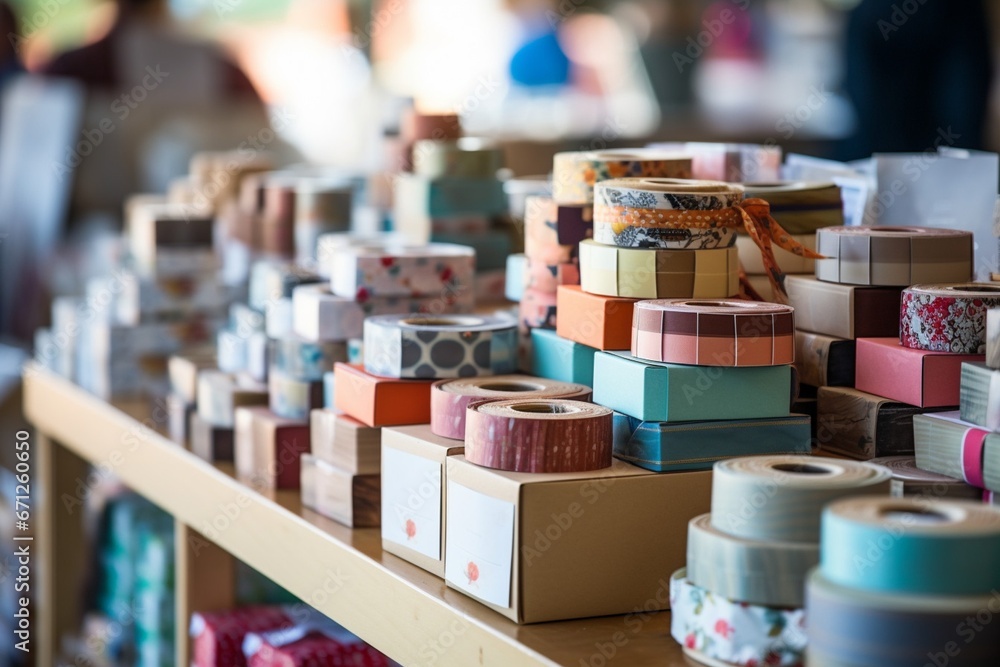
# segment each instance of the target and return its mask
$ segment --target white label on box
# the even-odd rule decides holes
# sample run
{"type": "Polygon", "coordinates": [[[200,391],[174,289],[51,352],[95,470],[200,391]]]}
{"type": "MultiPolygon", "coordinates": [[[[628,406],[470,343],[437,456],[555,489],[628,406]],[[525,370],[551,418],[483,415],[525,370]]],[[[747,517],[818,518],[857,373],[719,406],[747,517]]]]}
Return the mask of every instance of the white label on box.
{"type": "Polygon", "coordinates": [[[389,447],[383,447],[381,459],[382,473],[382,537],[437,560],[441,560],[441,487],[442,463],[389,447]]]}
{"type": "Polygon", "coordinates": [[[509,607],[512,570],[515,504],[496,499],[450,481],[447,490],[448,497],[447,516],[448,533],[446,546],[445,579],[457,588],[483,601],[503,607],[509,607]]]}

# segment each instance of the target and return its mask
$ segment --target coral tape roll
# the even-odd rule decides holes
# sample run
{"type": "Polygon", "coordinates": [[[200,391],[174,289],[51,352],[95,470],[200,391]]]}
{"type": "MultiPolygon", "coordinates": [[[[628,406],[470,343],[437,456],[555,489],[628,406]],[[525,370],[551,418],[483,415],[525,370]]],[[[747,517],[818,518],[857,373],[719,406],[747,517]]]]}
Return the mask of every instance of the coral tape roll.
{"type": "Polygon", "coordinates": [[[935,228],[887,227],[830,227],[817,230],[817,251],[825,258],[815,261],[815,274],[818,279],[834,283],[877,286],[907,286],[926,283],[959,283],[968,281],[972,277],[973,261],[973,236],[971,232],[935,228]]]}
{"type": "Polygon", "coordinates": [[[802,607],[804,603],[804,583],[809,571],[819,563],[819,545],[815,543],[749,540],[729,535],[718,530],[711,525],[711,515],[705,514],[692,519],[689,524],[687,554],[687,576],[691,583],[730,600],[775,607],[802,607]]]}
{"type": "Polygon", "coordinates": [[[525,254],[533,260],[548,264],[566,263],[575,259],[579,242],[593,236],[593,207],[589,204],[559,204],[547,197],[532,196],[527,198],[525,212],[525,254]]]}
{"type": "Polygon", "coordinates": [[[948,596],[905,596],[877,593],[843,587],[829,581],[820,568],[809,576],[806,592],[806,613],[810,619],[819,619],[808,626],[808,664],[812,667],[913,667],[919,665],[959,664],[970,667],[994,667],[1000,663],[1000,624],[994,617],[1000,610],[1000,596],[995,592],[970,597],[948,596]],[[957,655],[961,655],[959,661],[950,662],[957,655]]]}
{"type": "Polygon", "coordinates": [[[982,498],[982,491],[956,478],[918,468],[914,456],[887,456],[872,459],[870,463],[887,467],[892,471],[891,496],[896,498],[915,496],[926,498],[944,498],[977,500],[982,498]]]}
{"type": "Polygon", "coordinates": [[[789,364],[794,362],[794,340],[793,307],[775,304],[741,301],[648,300],[637,302],[634,307],[631,352],[635,357],[662,362],[715,366],[765,366],[789,364]]]}
{"type": "Polygon", "coordinates": [[[509,400],[513,399],[558,398],[583,401],[589,401],[592,390],[587,386],[522,375],[503,375],[489,378],[479,378],[442,380],[433,384],[431,391],[431,417],[430,426],[433,433],[446,438],[465,439],[466,411],[470,403],[488,400],[509,400]]]}
{"type": "Polygon", "coordinates": [[[292,336],[271,341],[269,355],[272,364],[279,371],[297,380],[321,380],[324,373],[331,371],[336,362],[346,362],[348,357],[346,342],[332,341],[315,342],[292,336]]]}
{"type": "Polygon", "coordinates": [[[1000,587],[1000,568],[995,567],[1000,560],[1000,513],[988,506],[962,501],[885,498],[850,498],[831,503],[822,514],[821,567],[824,578],[835,584],[855,589],[906,594],[964,596],[985,594],[1000,587]]]}
{"type": "Polygon", "coordinates": [[[961,420],[957,411],[933,414],[914,414],[913,419],[914,447],[916,463],[920,468],[963,480],[970,485],[981,488],[999,488],[997,452],[1000,452],[1000,434],[961,420]]]}
{"type": "Polygon", "coordinates": [[[674,573],[670,580],[671,620],[671,635],[692,659],[711,665],[738,665],[742,667],[756,667],[762,665],[780,665],[784,667],[801,667],[806,644],[805,613],[802,608],[785,608],[757,605],[731,600],[694,584],[688,579],[684,568],[674,573]]]}
{"type": "Polygon", "coordinates": [[[819,540],[821,510],[825,504],[837,498],[858,494],[888,496],[891,478],[890,470],[869,463],[810,456],[756,456],[717,462],[713,468],[712,501],[712,526],[727,534],[752,540],[772,540],[815,543],[819,540]]]}
{"type": "Polygon", "coordinates": [[[555,399],[518,399],[470,404],[467,410],[466,422],[465,455],[470,462],[490,468],[516,472],[575,472],[601,469],[612,465],[612,411],[604,407],[579,401],[555,399]]]}
{"type": "Polygon", "coordinates": [[[772,214],[782,227],[790,234],[811,234],[820,228],[844,225],[842,196],[840,187],[832,182],[785,181],[772,183],[743,183],[747,198],[757,197],[769,202],[772,214]]]}
{"type": "Polygon", "coordinates": [[[903,346],[917,349],[968,354],[984,354],[986,347],[987,309],[1000,307],[1000,285],[981,283],[959,283],[943,285],[915,285],[903,290],[901,299],[900,340],[903,346]]]}
{"type": "Polygon", "coordinates": [[[364,324],[364,361],[366,371],[374,375],[397,378],[454,378],[513,373],[517,367],[517,322],[509,317],[385,315],[368,318],[364,324]]]}
{"type": "Polygon", "coordinates": [[[674,153],[644,149],[556,153],[553,160],[553,178],[552,185],[553,199],[560,203],[590,203],[594,201],[594,186],[597,182],[612,179],[630,177],[661,177],[681,179],[691,179],[691,157],[674,153]]]}
{"type": "Polygon", "coordinates": [[[413,171],[416,175],[431,178],[456,177],[495,178],[497,171],[503,167],[504,163],[503,151],[498,145],[490,141],[469,137],[464,137],[454,141],[420,140],[414,144],[412,153],[413,171]]]}
{"type": "Polygon", "coordinates": [[[738,252],[736,247],[694,250],[634,249],[604,245],[587,239],[580,244],[580,283],[583,291],[595,294],[647,299],[664,298],[724,298],[736,295],[739,289],[739,267],[738,252]]]}
{"type": "Polygon", "coordinates": [[[362,300],[370,296],[421,296],[434,297],[473,289],[473,276],[475,264],[475,251],[467,246],[452,244],[429,244],[425,246],[358,246],[342,248],[334,253],[331,290],[338,295],[362,300]]]}
{"type": "Polygon", "coordinates": [[[701,249],[729,247],[736,242],[736,230],[744,225],[733,226],[729,211],[744,200],[743,186],[713,181],[692,181],[652,179],[620,179],[605,181],[595,185],[594,225],[594,240],[604,244],[634,248],[701,249]],[[689,227],[677,226],[670,221],[671,213],[677,211],[695,212],[691,220],[698,225],[689,227]]]}

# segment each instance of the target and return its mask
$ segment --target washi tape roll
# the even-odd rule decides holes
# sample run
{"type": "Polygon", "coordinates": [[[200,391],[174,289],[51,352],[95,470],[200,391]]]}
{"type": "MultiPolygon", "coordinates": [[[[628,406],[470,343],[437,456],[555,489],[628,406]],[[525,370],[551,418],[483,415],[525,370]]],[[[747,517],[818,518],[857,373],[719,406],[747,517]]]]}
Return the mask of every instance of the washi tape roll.
{"type": "Polygon", "coordinates": [[[848,498],[831,503],[822,513],[821,570],[825,579],[834,584],[860,590],[888,592],[911,595],[969,596],[987,594],[1000,588],[1000,570],[995,566],[1000,560],[1000,513],[985,505],[962,501],[885,498],[848,498]]]}
{"type": "Polygon", "coordinates": [[[375,375],[398,378],[449,378],[504,374],[514,372],[517,367],[517,323],[505,317],[444,316],[436,317],[389,315],[368,318],[364,324],[364,355],[366,371],[375,375]]]}
{"type": "Polygon", "coordinates": [[[712,524],[714,528],[731,535],[753,540],[771,540],[815,543],[819,541],[821,511],[823,506],[834,499],[854,495],[889,495],[891,472],[884,468],[867,463],[812,456],[759,456],[733,459],[716,463],[713,469],[712,510],[712,524]]]}
{"type": "Polygon", "coordinates": [[[593,236],[593,207],[589,204],[561,204],[548,197],[533,196],[527,198],[525,212],[525,254],[534,260],[549,264],[567,263],[575,259],[579,242],[593,236]]]}
{"type": "Polygon", "coordinates": [[[994,473],[987,474],[987,464],[993,461],[993,452],[1000,450],[1000,435],[961,420],[959,412],[944,412],[936,414],[918,414],[913,416],[913,425],[915,460],[919,468],[962,480],[975,487],[988,488],[993,484],[994,473]]]}
{"type": "Polygon", "coordinates": [[[316,244],[316,270],[319,276],[329,280],[333,273],[336,253],[344,248],[356,246],[377,247],[392,247],[406,244],[406,237],[396,232],[384,232],[365,234],[354,232],[332,232],[319,235],[316,244]]]}
{"type": "Polygon", "coordinates": [[[539,328],[548,329],[555,329],[557,320],[557,298],[555,294],[532,288],[525,288],[518,308],[519,319],[523,326],[529,329],[539,328]]]}
{"type": "Polygon", "coordinates": [[[412,154],[413,172],[418,175],[431,178],[458,177],[495,178],[497,173],[504,165],[503,151],[495,142],[471,137],[463,137],[455,141],[421,140],[414,143],[412,154]]]}
{"type": "Polygon", "coordinates": [[[553,200],[562,203],[590,203],[594,201],[594,184],[600,181],[629,177],[662,177],[682,179],[691,179],[691,158],[680,154],[644,149],[625,149],[600,151],[556,153],[553,160],[553,180],[552,184],[553,200]]]}
{"type": "Polygon", "coordinates": [[[694,660],[714,665],[718,661],[727,665],[738,665],[742,667],[756,667],[760,665],[779,665],[785,667],[801,667],[806,646],[805,613],[803,609],[771,607],[732,601],[694,584],[687,579],[686,570],[682,569],[674,573],[670,580],[671,620],[671,635],[694,660]]]}
{"type": "Polygon", "coordinates": [[[771,213],[785,231],[791,234],[811,234],[822,227],[844,226],[843,205],[840,186],[830,182],[786,181],[770,183],[744,183],[746,196],[764,199],[770,204],[771,213]]]}
{"type": "Polygon", "coordinates": [[[764,366],[788,364],[794,362],[794,338],[793,309],[784,305],[744,301],[649,300],[637,302],[634,307],[631,352],[636,357],[655,361],[708,366],[764,366]]]}
{"type": "MultiPolygon", "coordinates": [[[[735,244],[737,248],[742,266],[748,276],[767,276],[767,271],[760,250],[753,239],[745,233],[736,234],[735,244]]],[[[813,275],[815,270],[815,260],[807,257],[796,255],[779,247],[774,249],[775,258],[783,273],[787,275],[813,275]]],[[[794,241],[807,249],[815,251],[816,247],[815,233],[807,234],[789,234],[794,241]]],[[[764,294],[769,293],[765,289],[764,294]]]]}
{"type": "Polygon", "coordinates": [[[739,290],[739,269],[738,252],[736,247],[695,250],[632,249],[605,245],[587,239],[580,244],[580,284],[584,291],[595,294],[647,299],[664,298],[724,298],[736,295],[739,290]]]}
{"type": "Polygon", "coordinates": [[[332,371],[335,362],[347,362],[347,344],[341,341],[311,341],[295,336],[287,336],[284,338],[271,341],[270,358],[274,367],[293,378],[301,380],[321,380],[324,373],[332,371]]]}
{"type": "Polygon", "coordinates": [[[836,283],[877,286],[907,286],[926,283],[964,283],[972,277],[973,259],[973,236],[971,232],[937,228],[887,227],[830,227],[817,230],[817,251],[825,258],[816,260],[815,269],[817,279],[836,283]]]}
{"type": "Polygon", "coordinates": [[[915,285],[903,290],[901,299],[900,340],[904,346],[919,349],[970,354],[984,354],[986,346],[986,318],[988,308],[1000,307],[1000,284],[976,283],[960,283],[947,285],[915,285]]]}
{"type": "Polygon", "coordinates": [[[961,369],[960,398],[960,416],[962,420],[995,431],[1000,430],[1000,371],[996,371],[979,362],[963,362],[961,369]]]}
{"type": "Polygon", "coordinates": [[[974,667],[993,667],[1000,663],[1000,623],[980,621],[991,618],[1000,608],[1000,596],[996,593],[972,597],[896,595],[876,593],[843,587],[829,581],[821,570],[816,570],[808,577],[806,613],[810,621],[808,629],[808,664],[813,667],[905,667],[958,664],[974,667]]]}
{"type": "Polygon", "coordinates": [[[942,498],[976,500],[982,498],[982,491],[956,478],[921,469],[917,465],[914,456],[888,456],[872,459],[871,463],[886,467],[892,471],[891,495],[898,498],[916,496],[926,498],[942,498]]]}
{"type": "Polygon", "coordinates": [[[468,406],[474,402],[490,400],[524,400],[540,398],[558,398],[582,401],[588,401],[591,395],[590,387],[578,384],[558,382],[541,378],[521,375],[502,375],[489,378],[455,379],[435,382],[431,390],[431,431],[439,436],[457,439],[465,439],[466,413],[468,406]]]}
{"type": "Polygon", "coordinates": [[[741,217],[733,215],[734,207],[744,200],[743,186],[728,183],[658,178],[630,178],[605,181],[595,184],[594,223],[594,240],[601,243],[630,248],[702,249],[730,247],[736,240],[736,230],[744,226],[741,217]],[[675,212],[687,211],[686,221],[691,225],[685,225],[683,220],[675,220],[675,212]]]}
{"type": "Polygon", "coordinates": [[[580,401],[556,399],[521,399],[475,403],[468,407],[466,416],[465,455],[470,462],[486,467],[515,472],[579,472],[609,467],[612,463],[612,411],[604,407],[580,401]]]}
{"type": "Polygon", "coordinates": [[[534,289],[545,293],[556,294],[559,285],[579,285],[580,279],[579,266],[575,262],[551,265],[529,258],[526,265],[526,288],[534,289]]]}
{"type": "Polygon", "coordinates": [[[411,142],[426,139],[441,141],[446,140],[454,140],[460,138],[462,133],[460,117],[456,114],[436,114],[420,113],[410,108],[403,116],[401,122],[401,135],[406,141],[411,142]]]}
{"type": "Polygon", "coordinates": [[[345,297],[362,299],[372,296],[439,296],[473,290],[475,252],[470,247],[450,244],[430,244],[426,246],[372,247],[363,246],[343,248],[335,253],[331,286],[333,293],[345,297]]]}
{"type": "Polygon", "coordinates": [[[809,571],[819,563],[819,543],[750,540],[729,535],[712,526],[710,513],[691,519],[688,530],[687,563],[687,578],[693,584],[729,600],[774,607],[804,607],[804,584],[809,571]]]}

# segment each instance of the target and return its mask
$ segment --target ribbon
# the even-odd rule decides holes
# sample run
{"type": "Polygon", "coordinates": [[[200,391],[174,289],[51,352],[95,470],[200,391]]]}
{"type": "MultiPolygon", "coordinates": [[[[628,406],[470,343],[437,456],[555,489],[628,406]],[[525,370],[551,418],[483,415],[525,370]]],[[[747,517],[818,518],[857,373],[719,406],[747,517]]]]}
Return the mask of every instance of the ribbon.
{"type": "Polygon", "coordinates": [[[670,228],[743,228],[754,241],[760,250],[775,299],[780,303],[787,303],[787,294],[783,286],[784,278],[773,252],[772,243],[797,256],[814,259],[825,259],[825,256],[806,248],[785,231],[771,215],[769,202],[758,198],[749,198],[731,207],[715,210],[668,210],[595,204],[595,219],[611,217],[619,221],[613,226],[615,233],[620,233],[627,226],[670,228]]]}
{"type": "Polygon", "coordinates": [[[983,461],[984,448],[986,437],[990,432],[977,428],[969,428],[964,433],[960,452],[963,480],[970,485],[980,488],[984,488],[983,461]]]}

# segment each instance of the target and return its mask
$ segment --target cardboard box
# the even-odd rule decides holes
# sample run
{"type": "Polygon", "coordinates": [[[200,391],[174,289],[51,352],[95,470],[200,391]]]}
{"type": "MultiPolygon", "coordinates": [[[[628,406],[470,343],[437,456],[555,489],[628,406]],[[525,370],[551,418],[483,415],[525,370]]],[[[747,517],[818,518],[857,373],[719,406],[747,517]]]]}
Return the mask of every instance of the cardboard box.
{"type": "Polygon", "coordinates": [[[310,414],[311,440],[311,453],[318,458],[346,471],[356,474],[378,474],[381,469],[381,428],[369,427],[354,419],[334,409],[325,408],[313,410],[310,414]]]}
{"type": "Polygon", "coordinates": [[[385,428],[382,433],[382,548],[440,577],[444,577],[444,561],[446,530],[446,461],[448,457],[463,454],[464,442],[435,435],[428,425],[385,428]]]}
{"type": "Polygon", "coordinates": [[[365,372],[363,367],[337,362],[334,369],[336,387],[334,407],[363,423],[373,427],[430,423],[430,390],[433,380],[398,379],[378,377],[365,372]]]}
{"type": "Polygon", "coordinates": [[[962,362],[981,362],[985,360],[985,355],[970,355],[912,349],[901,345],[898,338],[859,338],[857,342],[856,363],[856,389],[919,407],[942,407],[959,405],[961,368],[962,362]]]}
{"type": "Polygon", "coordinates": [[[190,414],[189,424],[190,450],[196,455],[209,462],[233,461],[234,453],[234,429],[229,427],[221,427],[210,424],[195,411],[190,414]]]}
{"type": "Polygon", "coordinates": [[[555,331],[543,329],[532,329],[531,334],[532,373],[536,376],[566,382],[570,382],[592,386],[593,382],[594,356],[598,350],[596,348],[581,344],[558,335],[555,331]]]}
{"type": "Polygon", "coordinates": [[[256,488],[298,489],[300,484],[300,455],[309,451],[310,441],[310,430],[308,422],[281,417],[265,407],[242,407],[235,410],[235,429],[234,460],[237,476],[243,481],[256,488]]]}
{"type": "Polygon", "coordinates": [[[380,475],[357,475],[341,470],[307,453],[301,455],[301,495],[303,505],[326,517],[352,528],[378,527],[380,519],[380,475]]]}
{"type": "Polygon", "coordinates": [[[685,564],[688,520],[710,509],[711,471],[656,474],[617,460],[612,467],[587,473],[534,474],[505,472],[479,467],[456,455],[447,459],[447,529],[445,578],[448,586],[475,598],[516,623],[531,623],[630,613],[637,609],[653,610],[669,608],[669,575],[685,564]]]}
{"type": "Polygon", "coordinates": [[[557,333],[564,338],[601,350],[630,350],[633,312],[634,303],[639,299],[605,296],[587,293],[578,286],[563,285],[558,287],[557,296],[557,333]]]}
{"type": "Polygon", "coordinates": [[[845,339],[894,336],[899,336],[900,298],[902,287],[866,287],[823,282],[813,277],[804,275],[788,275],[785,283],[789,304],[795,308],[795,323],[797,329],[845,339]]]}
{"type": "Polygon", "coordinates": [[[795,363],[801,383],[817,387],[832,386],[853,386],[855,379],[855,341],[804,331],[795,331],[795,363]]]}

